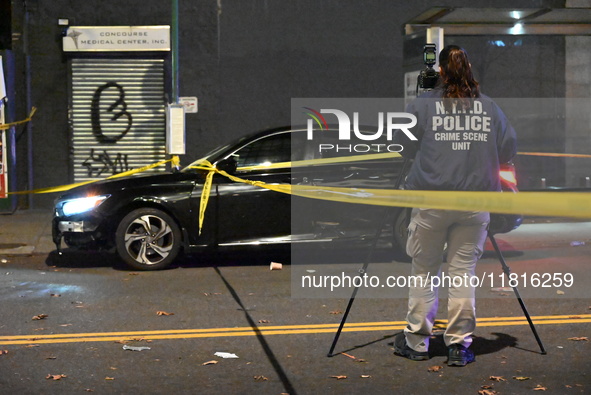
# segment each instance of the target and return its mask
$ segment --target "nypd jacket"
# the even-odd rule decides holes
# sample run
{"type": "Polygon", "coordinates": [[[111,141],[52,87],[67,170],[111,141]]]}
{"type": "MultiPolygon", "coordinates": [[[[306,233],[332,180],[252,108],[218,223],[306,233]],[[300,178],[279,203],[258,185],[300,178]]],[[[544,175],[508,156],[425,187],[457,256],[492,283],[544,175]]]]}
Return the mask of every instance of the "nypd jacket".
{"type": "Polygon", "coordinates": [[[435,89],[420,96],[408,105],[406,111],[415,115],[418,123],[412,131],[419,140],[414,142],[399,134],[396,139],[404,148],[403,153],[412,155],[416,152],[415,158],[405,184],[405,189],[424,190],[501,191],[499,172],[500,164],[510,162],[516,154],[516,136],[514,130],[502,111],[494,101],[485,95],[475,99],[468,99],[469,106],[465,109],[452,99],[442,99],[443,90],[435,89]]]}

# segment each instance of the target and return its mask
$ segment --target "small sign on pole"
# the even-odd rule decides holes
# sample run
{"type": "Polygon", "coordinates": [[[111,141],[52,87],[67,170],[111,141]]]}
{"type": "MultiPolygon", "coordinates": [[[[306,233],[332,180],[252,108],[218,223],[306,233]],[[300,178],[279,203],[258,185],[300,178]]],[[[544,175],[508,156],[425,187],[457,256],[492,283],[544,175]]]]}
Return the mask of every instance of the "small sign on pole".
{"type": "Polygon", "coordinates": [[[179,97],[179,104],[183,105],[185,109],[185,113],[197,113],[198,111],[198,98],[196,97],[179,97]]]}

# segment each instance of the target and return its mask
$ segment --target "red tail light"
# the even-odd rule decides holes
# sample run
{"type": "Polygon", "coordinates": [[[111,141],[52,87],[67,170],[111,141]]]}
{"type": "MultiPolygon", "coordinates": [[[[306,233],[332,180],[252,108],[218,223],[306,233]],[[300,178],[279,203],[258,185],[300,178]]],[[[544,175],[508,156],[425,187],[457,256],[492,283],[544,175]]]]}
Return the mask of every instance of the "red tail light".
{"type": "Polygon", "coordinates": [[[513,185],[517,185],[517,180],[515,177],[515,169],[504,169],[499,172],[499,176],[501,177],[501,182],[508,182],[508,183],[513,185]]]}

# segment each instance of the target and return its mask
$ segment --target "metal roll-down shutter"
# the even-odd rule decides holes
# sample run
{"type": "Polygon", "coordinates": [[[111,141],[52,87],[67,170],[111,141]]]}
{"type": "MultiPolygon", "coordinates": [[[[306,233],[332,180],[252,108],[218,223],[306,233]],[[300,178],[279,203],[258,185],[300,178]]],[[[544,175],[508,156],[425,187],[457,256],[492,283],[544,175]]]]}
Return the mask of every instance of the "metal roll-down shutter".
{"type": "MultiPolygon", "coordinates": [[[[70,119],[72,131],[72,146],[74,182],[104,178],[124,171],[141,167],[165,159],[165,106],[164,59],[108,59],[74,58],[71,61],[71,98],[70,119]]],[[[161,166],[151,171],[163,171],[165,167],[161,166]]]]}

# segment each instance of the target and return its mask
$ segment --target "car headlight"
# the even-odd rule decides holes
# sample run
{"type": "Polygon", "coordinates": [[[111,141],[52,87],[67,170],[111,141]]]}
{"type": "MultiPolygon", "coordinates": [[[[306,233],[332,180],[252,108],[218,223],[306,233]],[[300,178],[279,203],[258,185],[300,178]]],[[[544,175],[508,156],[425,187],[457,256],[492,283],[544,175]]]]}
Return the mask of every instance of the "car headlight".
{"type": "Polygon", "coordinates": [[[61,210],[66,217],[71,215],[78,214],[89,211],[97,207],[105,201],[110,195],[103,195],[99,196],[93,196],[89,197],[79,198],[68,200],[62,203],[61,210]]]}

